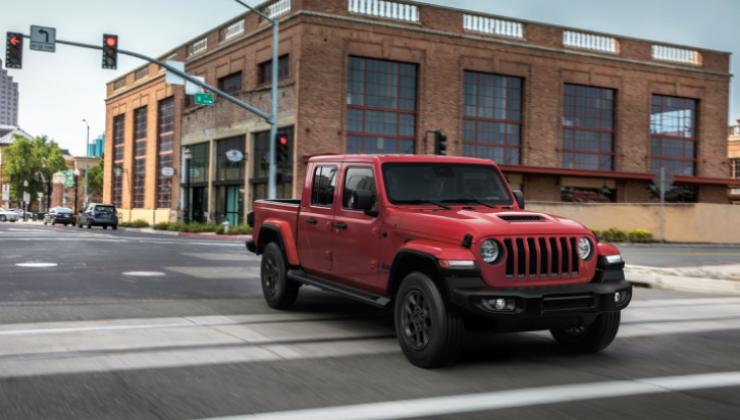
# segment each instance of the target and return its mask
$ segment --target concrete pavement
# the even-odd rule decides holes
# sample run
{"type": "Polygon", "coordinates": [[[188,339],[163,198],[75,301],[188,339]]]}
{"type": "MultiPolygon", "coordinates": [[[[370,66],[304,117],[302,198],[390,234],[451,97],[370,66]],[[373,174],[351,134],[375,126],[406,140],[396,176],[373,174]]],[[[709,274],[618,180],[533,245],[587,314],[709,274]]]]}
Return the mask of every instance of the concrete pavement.
{"type": "Polygon", "coordinates": [[[429,371],[412,367],[398,350],[390,314],[304,287],[296,309],[286,312],[271,311],[262,301],[257,275],[258,259],[245,253],[242,244],[121,232],[0,225],[0,419],[39,418],[72,419],[184,419],[261,414],[291,418],[369,418],[410,417],[530,419],[587,418],[707,418],[732,419],[740,417],[737,380],[740,362],[740,298],[636,288],[634,304],[625,312],[619,338],[606,352],[578,357],[565,352],[545,333],[495,335],[481,332],[468,337],[460,363],[448,368],[429,371]],[[49,268],[17,267],[24,262],[58,264],[49,268]],[[156,276],[129,276],[131,271],[163,273],[156,276]]]}

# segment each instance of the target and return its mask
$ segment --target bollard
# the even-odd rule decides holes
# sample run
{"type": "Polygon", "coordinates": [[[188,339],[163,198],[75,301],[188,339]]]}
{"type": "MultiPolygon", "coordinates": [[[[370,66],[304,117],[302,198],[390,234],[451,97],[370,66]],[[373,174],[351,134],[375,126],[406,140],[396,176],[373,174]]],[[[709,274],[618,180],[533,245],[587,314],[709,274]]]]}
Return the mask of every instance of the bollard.
{"type": "Polygon", "coordinates": [[[228,234],[229,232],[230,227],[230,223],[227,221],[225,221],[221,224],[223,225],[224,233],[224,234],[228,234]]]}

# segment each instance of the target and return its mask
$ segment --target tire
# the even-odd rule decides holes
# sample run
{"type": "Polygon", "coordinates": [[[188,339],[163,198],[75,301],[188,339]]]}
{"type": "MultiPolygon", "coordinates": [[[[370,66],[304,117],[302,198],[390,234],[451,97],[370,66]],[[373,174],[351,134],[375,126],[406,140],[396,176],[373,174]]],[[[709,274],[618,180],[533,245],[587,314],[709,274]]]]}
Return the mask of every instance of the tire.
{"type": "Polygon", "coordinates": [[[117,230],[118,229],[118,225],[113,225],[112,228],[113,230],[117,230]]]}
{"type": "Polygon", "coordinates": [[[264,298],[269,306],[274,309],[286,309],[293,305],[297,298],[300,284],[287,278],[287,264],[283,253],[280,247],[276,243],[272,242],[266,246],[262,257],[260,274],[263,293],[264,298]]]}
{"type": "Polygon", "coordinates": [[[465,334],[464,322],[457,309],[448,304],[440,291],[432,280],[425,274],[418,272],[410,273],[403,281],[396,296],[394,308],[394,320],[397,336],[401,347],[408,360],[416,366],[423,368],[435,368],[449,365],[456,360],[461,350],[465,334]]]}
{"type": "Polygon", "coordinates": [[[5,222],[7,221],[7,217],[3,215],[1,216],[0,217],[0,222],[5,222]]]}
{"type": "Polygon", "coordinates": [[[89,221],[86,226],[88,230],[92,228],[92,225],[89,221]]]}
{"type": "Polygon", "coordinates": [[[551,333],[556,342],[565,347],[571,351],[579,353],[597,353],[607,348],[613,341],[618,333],[621,317],[621,312],[609,312],[599,315],[592,325],[563,329],[552,329],[551,333]]]}
{"type": "Polygon", "coordinates": [[[108,228],[107,224],[106,226],[103,226],[103,230],[107,230],[108,228]]]}
{"type": "Polygon", "coordinates": [[[84,226],[80,223],[76,225],[78,226],[77,227],[80,229],[84,228],[82,227],[84,226]]]}

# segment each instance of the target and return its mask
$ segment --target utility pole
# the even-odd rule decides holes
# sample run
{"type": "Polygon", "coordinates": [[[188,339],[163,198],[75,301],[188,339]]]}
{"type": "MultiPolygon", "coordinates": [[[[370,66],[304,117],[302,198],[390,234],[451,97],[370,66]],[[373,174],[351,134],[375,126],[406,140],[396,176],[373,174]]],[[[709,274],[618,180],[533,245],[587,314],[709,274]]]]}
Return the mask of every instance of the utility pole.
{"type": "Polygon", "coordinates": [[[666,181],[666,171],[665,167],[661,167],[659,175],[659,184],[660,204],[659,219],[660,238],[661,242],[666,242],[665,231],[665,210],[666,188],[667,188],[666,181]]]}
{"type": "Polygon", "coordinates": [[[81,120],[86,126],[86,149],[84,169],[84,194],[83,192],[84,198],[84,207],[89,203],[88,188],[88,174],[89,156],[90,158],[89,151],[90,129],[90,125],[86,119],[81,120]]]}
{"type": "Polygon", "coordinates": [[[251,6],[239,0],[234,0],[267,21],[272,24],[272,40],[273,44],[272,65],[272,87],[271,89],[272,103],[271,115],[268,121],[271,126],[269,152],[268,191],[268,199],[272,200],[276,198],[276,185],[277,175],[276,152],[278,137],[278,115],[279,111],[278,106],[278,100],[279,93],[278,89],[279,69],[279,18],[273,18],[251,6]]]}

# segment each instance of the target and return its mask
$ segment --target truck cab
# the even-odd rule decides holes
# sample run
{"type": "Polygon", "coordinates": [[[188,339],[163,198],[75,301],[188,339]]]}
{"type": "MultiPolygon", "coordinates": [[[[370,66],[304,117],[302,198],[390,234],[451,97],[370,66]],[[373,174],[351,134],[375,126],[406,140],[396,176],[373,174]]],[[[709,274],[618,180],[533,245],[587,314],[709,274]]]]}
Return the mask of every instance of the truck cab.
{"type": "Polygon", "coordinates": [[[310,158],[300,200],[264,200],[256,202],[248,220],[255,233],[247,248],[262,256],[261,279],[266,302],[273,308],[284,309],[295,302],[301,285],[315,286],[373,306],[393,308],[397,336],[407,358],[418,367],[435,367],[451,363],[458,355],[465,330],[474,326],[500,331],[550,330],[556,341],[575,351],[594,352],[605,349],[617,335],[621,312],[631,300],[631,285],[624,280],[622,258],[615,246],[599,242],[585,225],[560,217],[526,210],[523,194],[513,191],[496,164],[489,160],[455,157],[392,155],[349,155],[310,158]]]}

